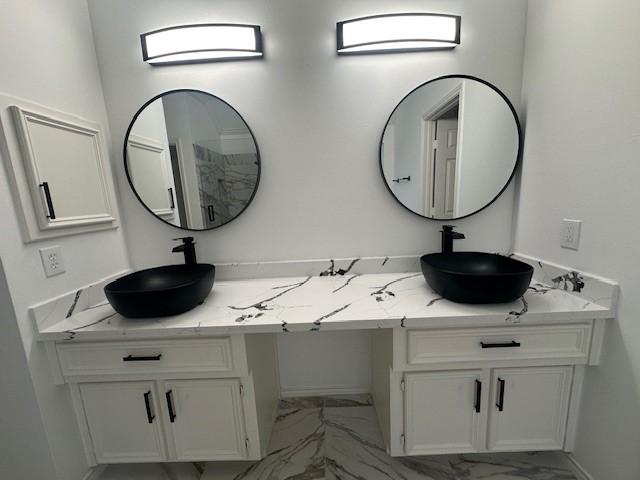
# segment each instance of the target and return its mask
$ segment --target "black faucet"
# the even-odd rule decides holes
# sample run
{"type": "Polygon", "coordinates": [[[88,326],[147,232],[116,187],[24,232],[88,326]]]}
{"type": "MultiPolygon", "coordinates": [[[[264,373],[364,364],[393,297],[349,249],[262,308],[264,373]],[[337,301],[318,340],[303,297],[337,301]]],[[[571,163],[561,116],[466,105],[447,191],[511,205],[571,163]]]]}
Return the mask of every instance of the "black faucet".
{"type": "Polygon", "coordinates": [[[454,226],[450,225],[443,225],[441,232],[442,234],[442,253],[453,253],[453,240],[461,239],[465,239],[465,235],[461,233],[453,231],[454,226]]]}
{"type": "Polygon", "coordinates": [[[172,251],[173,253],[180,252],[184,252],[185,264],[190,265],[197,263],[195,249],[194,237],[182,237],[173,239],[174,241],[181,240],[183,241],[183,243],[173,248],[172,251]]]}

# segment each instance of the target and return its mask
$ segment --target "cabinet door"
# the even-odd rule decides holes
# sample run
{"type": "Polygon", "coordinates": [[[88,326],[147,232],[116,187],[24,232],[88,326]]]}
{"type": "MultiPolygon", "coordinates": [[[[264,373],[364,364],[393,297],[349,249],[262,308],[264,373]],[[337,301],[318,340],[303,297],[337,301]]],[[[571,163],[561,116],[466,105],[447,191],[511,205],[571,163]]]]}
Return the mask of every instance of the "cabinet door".
{"type": "Polygon", "coordinates": [[[493,388],[489,419],[489,449],[495,451],[550,450],[562,449],[564,441],[568,405],[572,375],[572,367],[537,367],[533,368],[515,368],[495,369],[492,376],[493,388]]]}
{"type": "Polygon", "coordinates": [[[101,131],[101,125],[69,114],[30,104],[21,100],[0,96],[0,103],[15,102],[8,110],[11,114],[0,113],[5,131],[9,154],[8,161],[9,175],[13,185],[27,241],[116,227],[115,208],[108,157],[101,131]]]}
{"type": "Polygon", "coordinates": [[[246,455],[244,416],[242,407],[240,382],[235,379],[218,379],[216,380],[184,380],[168,381],[164,383],[164,412],[169,434],[173,443],[175,460],[186,461],[222,460],[227,459],[243,459],[246,455]]]}
{"type": "Polygon", "coordinates": [[[156,391],[153,382],[108,382],[106,383],[87,383],[79,386],[96,458],[98,463],[152,462],[165,460],[165,448],[160,420],[157,416],[158,408],[156,391]]]}
{"type": "Polygon", "coordinates": [[[448,453],[461,453],[477,451],[480,447],[481,404],[482,394],[481,390],[482,370],[450,371],[406,374],[405,379],[405,452],[410,455],[448,453]]]}
{"type": "Polygon", "coordinates": [[[131,134],[127,146],[127,169],[129,177],[134,186],[136,192],[148,208],[155,214],[164,218],[173,216],[175,207],[175,192],[169,154],[168,146],[155,140],[131,134]]]}

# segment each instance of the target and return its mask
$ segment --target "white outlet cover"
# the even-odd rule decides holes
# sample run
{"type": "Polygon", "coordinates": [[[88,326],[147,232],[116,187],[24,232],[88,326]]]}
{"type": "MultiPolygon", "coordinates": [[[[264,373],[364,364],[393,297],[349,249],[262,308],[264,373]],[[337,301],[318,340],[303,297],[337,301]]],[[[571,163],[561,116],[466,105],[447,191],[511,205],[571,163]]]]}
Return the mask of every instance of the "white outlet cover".
{"type": "Polygon", "coordinates": [[[564,248],[578,250],[580,238],[582,220],[567,219],[563,219],[563,224],[561,246],[564,248]]]}
{"type": "Polygon", "coordinates": [[[60,245],[46,248],[39,249],[44,271],[46,277],[50,277],[64,273],[66,271],[61,249],[60,245]]]}

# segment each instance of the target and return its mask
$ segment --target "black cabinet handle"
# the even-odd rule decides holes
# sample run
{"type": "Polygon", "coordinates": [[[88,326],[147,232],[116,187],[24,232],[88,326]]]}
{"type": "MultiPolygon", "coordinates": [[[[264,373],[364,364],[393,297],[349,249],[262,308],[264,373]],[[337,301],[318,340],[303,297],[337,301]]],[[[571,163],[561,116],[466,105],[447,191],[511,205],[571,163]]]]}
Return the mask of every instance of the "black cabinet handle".
{"type": "Polygon", "coordinates": [[[155,417],[151,411],[150,399],[151,391],[149,391],[144,394],[144,398],[147,417],[148,423],[152,424],[155,417]]]}
{"type": "Polygon", "coordinates": [[[166,392],[166,399],[170,422],[173,423],[176,417],[175,411],[173,405],[172,394],[172,390],[170,390],[166,392]]]}
{"type": "Polygon", "coordinates": [[[475,403],[474,407],[476,412],[479,413],[481,408],[481,400],[482,382],[476,379],[475,382],[475,403]]]}
{"type": "Polygon", "coordinates": [[[498,378],[499,391],[498,392],[498,401],[496,404],[497,409],[498,407],[498,411],[503,412],[504,402],[504,401],[505,379],[498,378]]]}
{"type": "Polygon", "coordinates": [[[171,209],[175,209],[175,206],[173,192],[173,188],[168,188],[168,190],[170,201],[170,207],[171,209]]]}
{"type": "Polygon", "coordinates": [[[480,342],[481,348],[485,349],[490,348],[511,348],[520,347],[521,345],[520,343],[515,341],[510,341],[512,342],[500,343],[488,343],[480,342]]]}
{"type": "Polygon", "coordinates": [[[130,355],[126,356],[121,359],[125,362],[140,361],[158,361],[161,359],[162,355],[163,354],[159,354],[155,356],[134,356],[130,354],[130,355]]]}
{"type": "Polygon", "coordinates": [[[45,198],[48,214],[46,214],[46,218],[55,219],[56,217],[49,186],[47,182],[43,182],[39,185],[43,190],[45,198]]]}
{"type": "Polygon", "coordinates": [[[214,208],[212,205],[208,205],[207,209],[208,211],[208,213],[209,221],[214,222],[215,220],[215,215],[214,208]]]}

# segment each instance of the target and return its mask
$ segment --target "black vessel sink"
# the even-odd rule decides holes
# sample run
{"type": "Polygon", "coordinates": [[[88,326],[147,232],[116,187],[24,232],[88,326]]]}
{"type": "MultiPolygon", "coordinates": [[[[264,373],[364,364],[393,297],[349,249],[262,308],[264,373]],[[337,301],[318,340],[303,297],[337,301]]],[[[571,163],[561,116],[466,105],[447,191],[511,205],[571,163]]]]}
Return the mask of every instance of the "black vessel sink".
{"type": "Polygon", "coordinates": [[[123,316],[133,318],[142,318],[168,316],[182,313],[192,309],[203,302],[210,292],[213,286],[215,274],[215,266],[208,264],[197,264],[185,265],[171,265],[142,270],[130,274],[120,278],[106,285],[104,289],[107,299],[115,310],[123,316]]]}
{"type": "Polygon", "coordinates": [[[494,254],[475,252],[430,253],[421,257],[421,268],[427,282],[435,292],[445,298],[455,302],[474,304],[505,303],[514,301],[523,295],[529,286],[533,272],[533,267],[523,262],[507,257],[494,254]]]}

